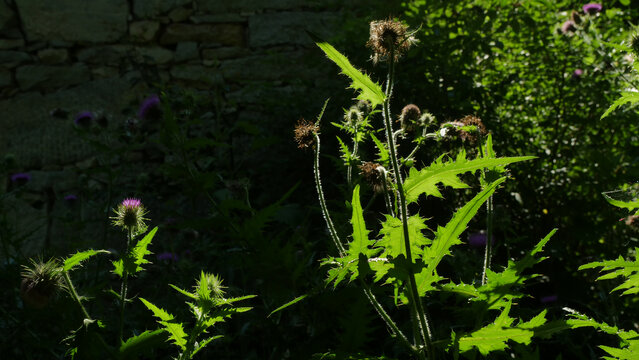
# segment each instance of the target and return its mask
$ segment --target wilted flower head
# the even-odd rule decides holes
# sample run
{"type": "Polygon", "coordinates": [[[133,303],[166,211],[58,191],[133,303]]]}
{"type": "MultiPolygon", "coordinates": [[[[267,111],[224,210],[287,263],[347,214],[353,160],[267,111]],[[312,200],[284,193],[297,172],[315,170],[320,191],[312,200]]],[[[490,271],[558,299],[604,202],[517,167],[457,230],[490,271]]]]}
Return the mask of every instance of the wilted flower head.
{"type": "Polygon", "coordinates": [[[572,21],[572,20],[568,20],[564,22],[561,27],[561,30],[563,34],[567,34],[575,31],[576,29],[575,22],[572,21]]]}
{"type": "Polygon", "coordinates": [[[298,121],[298,122],[294,130],[294,138],[298,145],[298,148],[303,149],[313,146],[315,142],[315,136],[319,131],[319,127],[313,123],[303,118],[298,121]]]}
{"type": "Polygon", "coordinates": [[[395,62],[409,49],[412,44],[417,43],[412,33],[407,33],[407,27],[400,22],[388,19],[390,20],[372,21],[370,24],[370,38],[366,45],[373,50],[373,62],[385,61],[390,59],[392,53],[395,62]]]}
{"type": "Polygon", "coordinates": [[[587,14],[595,14],[602,11],[602,4],[596,3],[590,3],[583,5],[582,10],[587,14]]]}
{"type": "Polygon", "coordinates": [[[125,198],[114,210],[116,216],[112,217],[113,225],[121,227],[125,230],[130,231],[134,236],[145,232],[147,228],[145,221],[149,219],[144,217],[148,212],[139,199],[133,198],[125,198]]]}
{"type": "Polygon", "coordinates": [[[401,124],[401,128],[406,132],[410,132],[414,130],[416,125],[417,125],[421,115],[421,110],[416,105],[412,104],[407,104],[402,110],[398,120],[401,124]]]}
{"type": "Polygon", "coordinates": [[[94,115],[92,112],[88,111],[82,111],[78,113],[77,113],[74,119],[74,122],[77,126],[86,128],[87,127],[91,125],[91,123],[94,119],[94,115]]]}
{"type": "Polygon", "coordinates": [[[144,99],[140,106],[137,114],[139,119],[145,119],[149,117],[159,117],[159,114],[161,114],[160,103],[160,99],[158,95],[154,94],[144,99]]]}
{"type": "Polygon", "coordinates": [[[467,115],[459,121],[465,126],[475,126],[476,129],[473,131],[469,131],[461,129],[460,133],[460,137],[463,141],[467,141],[471,143],[475,143],[478,139],[478,134],[483,135],[487,133],[486,129],[483,123],[480,118],[471,115],[467,115]]]}
{"type": "Polygon", "coordinates": [[[31,175],[28,173],[16,173],[12,175],[11,176],[11,182],[17,185],[23,185],[31,180],[31,175]]]}
{"type": "Polygon", "coordinates": [[[43,308],[60,290],[64,289],[64,286],[60,267],[58,263],[55,259],[51,259],[45,263],[41,260],[31,260],[31,266],[23,266],[23,270],[21,273],[22,280],[20,290],[21,296],[26,303],[36,308],[43,308]]]}
{"type": "Polygon", "coordinates": [[[374,192],[379,193],[384,191],[385,182],[387,181],[386,175],[386,171],[383,166],[377,163],[369,162],[364,162],[359,166],[360,170],[360,173],[366,182],[373,188],[374,192]]]}

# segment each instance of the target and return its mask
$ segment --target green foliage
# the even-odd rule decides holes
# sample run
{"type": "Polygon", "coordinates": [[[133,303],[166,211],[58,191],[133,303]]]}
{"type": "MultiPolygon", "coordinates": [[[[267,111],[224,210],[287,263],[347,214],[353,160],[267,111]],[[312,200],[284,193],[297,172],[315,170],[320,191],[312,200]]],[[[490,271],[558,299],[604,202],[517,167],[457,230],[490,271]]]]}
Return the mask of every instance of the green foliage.
{"type": "Polygon", "coordinates": [[[637,355],[639,352],[639,333],[633,330],[627,331],[621,330],[617,327],[608,325],[604,322],[598,322],[584,315],[577,313],[570,309],[566,309],[572,312],[570,319],[566,320],[567,325],[574,329],[584,327],[591,327],[601,331],[607,334],[613,335],[618,337],[620,341],[620,347],[618,348],[602,345],[598,346],[612,357],[607,356],[602,358],[609,360],[632,360],[637,359],[637,355]]]}
{"type": "Polygon", "coordinates": [[[129,274],[134,274],[144,270],[141,265],[151,263],[144,257],[152,253],[147,249],[159,227],[155,227],[136,243],[131,252],[126,254],[123,258],[113,262],[114,268],[113,272],[118,276],[123,277],[125,271],[129,274]]]}
{"type": "Polygon", "coordinates": [[[372,105],[373,108],[383,103],[385,99],[384,93],[379,85],[371,80],[368,76],[352,66],[349,60],[332,46],[315,35],[308,33],[319,48],[323,50],[327,57],[337,65],[341,69],[342,73],[350,78],[352,82],[350,87],[360,92],[358,93],[357,99],[369,101],[372,105]]]}
{"type": "Polygon", "coordinates": [[[620,277],[624,278],[624,282],[620,285],[614,288],[611,292],[623,290],[622,295],[629,295],[639,293],[639,260],[636,255],[639,250],[639,248],[635,248],[634,251],[635,257],[635,261],[625,260],[621,256],[617,259],[598,262],[593,262],[580,266],[579,270],[598,268],[601,267],[600,272],[604,272],[604,274],[598,277],[597,280],[603,280],[614,279],[620,277]]]}
{"type": "Polygon", "coordinates": [[[90,249],[88,250],[79,252],[67,258],[63,262],[63,271],[71,271],[76,267],[81,265],[81,263],[85,261],[91,257],[98,254],[105,253],[110,253],[105,250],[96,250],[90,249]]]}
{"type": "Polygon", "coordinates": [[[169,334],[169,341],[171,341],[182,350],[186,350],[187,339],[187,335],[184,330],[183,324],[176,321],[173,315],[162,309],[156,306],[140,296],[140,301],[150,310],[152,311],[154,316],[158,318],[158,323],[163,326],[161,328],[169,334]]]}
{"type": "Polygon", "coordinates": [[[605,118],[618,108],[627,103],[635,104],[639,102],[639,92],[634,91],[632,92],[627,92],[623,93],[621,97],[617,100],[602,114],[601,119],[605,118]]]}
{"type": "Polygon", "coordinates": [[[160,329],[152,331],[147,330],[137,335],[133,336],[128,339],[120,346],[119,351],[120,356],[125,359],[136,358],[143,355],[147,355],[155,348],[162,346],[163,343],[167,341],[167,337],[165,331],[160,329]]]}
{"type": "Polygon", "coordinates": [[[444,156],[441,156],[434,162],[430,166],[419,171],[412,167],[410,173],[405,182],[404,187],[406,194],[407,201],[411,202],[415,202],[422,193],[428,196],[443,197],[436,185],[441,183],[445,186],[449,186],[458,189],[469,187],[459,179],[458,175],[468,172],[484,168],[504,165],[521,161],[529,160],[535,158],[529,156],[489,159],[483,158],[468,160],[464,151],[461,151],[455,160],[444,161],[444,156]]]}

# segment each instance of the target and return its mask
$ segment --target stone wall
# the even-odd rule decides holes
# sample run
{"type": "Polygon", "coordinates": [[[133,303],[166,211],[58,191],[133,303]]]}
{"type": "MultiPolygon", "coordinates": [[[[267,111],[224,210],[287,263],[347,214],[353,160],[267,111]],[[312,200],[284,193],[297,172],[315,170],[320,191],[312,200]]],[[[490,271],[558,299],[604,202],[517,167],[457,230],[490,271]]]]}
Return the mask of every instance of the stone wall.
{"type": "MultiPolygon", "coordinates": [[[[328,37],[336,29],[342,5],[338,0],[56,0],[0,0],[0,137],[0,155],[9,157],[15,166],[4,174],[5,180],[0,182],[0,194],[12,189],[11,173],[28,172],[32,180],[26,189],[29,196],[7,197],[4,206],[12,209],[20,233],[36,231],[28,236],[34,240],[34,248],[40,248],[50,228],[51,208],[43,205],[59,200],[76,186],[77,168],[85,167],[92,154],[87,144],[74,132],[73,115],[84,110],[108,114],[110,128],[134,117],[140,101],[156,91],[161,84],[171,84],[204,92],[223,91],[226,115],[239,119],[272,119],[289,124],[292,120],[273,113],[273,106],[328,88],[325,74],[335,75],[335,69],[331,68],[312,45],[305,29],[328,37]],[[318,60],[323,66],[309,66],[313,59],[318,60]]],[[[314,103],[321,104],[325,92],[314,103]]]]}

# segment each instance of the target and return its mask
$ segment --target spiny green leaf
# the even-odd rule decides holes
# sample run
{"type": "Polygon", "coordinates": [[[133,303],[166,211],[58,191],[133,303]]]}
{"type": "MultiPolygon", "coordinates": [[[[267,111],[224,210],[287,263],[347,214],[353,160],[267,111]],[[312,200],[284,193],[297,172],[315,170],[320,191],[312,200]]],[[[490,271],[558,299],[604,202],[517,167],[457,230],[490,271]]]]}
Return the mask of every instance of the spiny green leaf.
{"type": "Polygon", "coordinates": [[[630,92],[624,92],[621,97],[614,102],[603,114],[600,119],[602,119],[608,116],[612,112],[626,103],[630,103],[634,104],[639,102],[639,92],[635,91],[630,92]]]}
{"type": "Polygon", "coordinates": [[[368,247],[374,243],[368,239],[369,230],[366,227],[363,216],[363,210],[361,206],[359,193],[360,189],[359,185],[356,185],[353,191],[352,200],[352,211],[351,224],[353,228],[353,232],[352,235],[353,241],[349,243],[348,249],[348,253],[356,259],[360,253],[369,256],[372,254],[373,250],[368,247]]]}
{"type": "Polygon", "coordinates": [[[158,329],[153,331],[148,330],[138,335],[128,338],[120,347],[119,352],[122,358],[126,359],[129,358],[136,358],[141,355],[149,352],[155,348],[161,347],[163,343],[167,340],[166,332],[162,329],[158,329]]]}
{"type": "MultiPolygon", "coordinates": [[[[384,249],[381,255],[382,257],[389,256],[396,257],[402,254],[406,254],[405,243],[403,239],[403,225],[401,220],[395,217],[389,215],[385,215],[386,219],[382,224],[382,228],[379,233],[384,237],[376,244],[384,249]]],[[[431,243],[431,240],[426,238],[422,233],[427,227],[422,218],[417,215],[409,217],[408,221],[409,235],[411,246],[411,252],[415,255],[415,259],[419,258],[422,252],[422,247],[431,243]]]]}
{"type": "Polygon", "coordinates": [[[212,341],[223,337],[223,335],[217,335],[208,338],[204,340],[199,342],[196,349],[195,349],[191,355],[191,358],[193,358],[195,354],[196,354],[209,343],[212,341]]]}
{"type": "Polygon", "coordinates": [[[266,316],[269,317],[275,313],[280,311],[303,300],[304,299],[308,296],[308,294],[304,294],[304,295],[299,296],[292,300],[288,302],[277,308],[268,314],[270,315],[266,316]]]}
{"type": "Polygon", "coordinates": [[[187,335],[184,331],[182,323],[174,322],[174,316],[162,309],[156,306],[143,298],[139,298],[147,308],[153,312],[154,316],[160,319],[158,323],[162,325],[164,330],[169,333],[169,340],[171,340],[178,346],[183,350],[186,348],[187,339],[187,335]]]}
{"type": "Polygon", "coordinates": [[[471,160],[467,160],[465,151],[461,151],[455,160],[447,162],[443,160],[443,156],[434,161],[430,166],[419,171],[412,167],[404,184],[404,190],[406,195],[406,199],[409,203],[417,201],[419,196],[423,193],[429,196],[443,197],[436,185],[440,183],[445,186],[450,186],[454,188],[464,188],[469,187],[459,179],[458,175],[483,168],[488,168],[505,165],[516,162],[534,159],[534,156],[509,157],[490,159],[480,158],[471,160]]]}
{"type": "Polygon", "coordinates": [[[172,284],[170,284],[168,285],[177,291],[190,298],[196,300],[198,299],[198,296],[187,291],[176,286],[172,284]]]}
{"type": "Polygon", "coordinates": [[[582,314],[580,314],[571,309],[566,308],[564,309],[571,312],[570,319],[566,320],[566,324],[571,328],[592,327],[611,335],[615,335],[619,337],[621,341],[621,348],[616,348],[605,346],[598,346],[616,358],[613,359],[628,360],[636,360],[639,352],[639,333],[633,330],[628,331],[622,330],[614,326],[611,326],[603,322],[598,322],[582,314]]]}
{"type": "Polygon", "coordinates": [[[389,157],[389,153],[385,145],[372,133],[370,135],[377,148],[377,157],[376,161],[377,161],[383,166],[388,167],[389,165],[390,158],[389,157]]]}
{"type": "Polygon", "coordinates": [[[85,251],[79,252],[65,259],[63,265],[63,271],[69,271],[78,266],[84,261],[93,256],[102,253],[109,253],[109,251],[103,250],[96,250],[90,249],[85,251]]]}
{"type": "Polygon", "coordinates": [[[621,295],[627,295],[639,293],[639,259],[636,255],[639,250],[639,248],[635,248],[635,260],[633,261],[623,259],[621,256],[616,260],[610,260],[599,262],[594,262],[583,265],[579,267],[579,270],[601,267],[600,272],[608,272],[596,278],[599,280],[613,279],[618,277],[622,277],[626,279],[622,284],[614,288],[612,291],[624,290],[621,295]]]}
{"type": "Polygon", "coordinates": [[[620,208],[625,208],[631,210],[631,211],[636,209],[639,208],[639,200],[624,201],[615,199],[610,196],[606,193],[601,193],[604,197],[610,204],[620,208]]]}
{"type": "Polygon", "coordinates": [[[362,100],[368,100],[374,109],[378,105],[383,103],[385,99],[385,96],[380,85],[374,82],[365,74],[353,67],[347,58],[339,52],[331,45],[326,42],[313,33],[307,32],[319,48],[322,49],[329,59],[331,60],[341,69],[342,73],[350,78],[352,82],[350,86],[352,88],[359,92],[357,99],[362,100]]]}
{"type": "Polygon", "coordinates": [[[147,255],[151,254],[151,252],[147,250],[148,245],[150,244],[158,229],[158,227],[156,226],[140,240],[138,242],[132,251],[132,255],[135,265],[135,272],[139,272],[144,269],[140,265],[148,263],[150,262],[144,258],[147,255]]]}
{"type": "Polygon", "coordinates": [[[455,213],[452,219],[443,227],[439,227],[436,233],[432,245],[425,248],[422,259],[427,266],[416,277],[419,295],[422,296],[428,291],[433,289],[432,284],[442,279],[436,275],[436,268],[445,255],[450,255],[450,248],[454,245],[461,243],[459,237],[466,228],[467,224],[477,212],[481,206],[494,192],[499,185],[506,180],[506,177],[502,177],[489,185],[455,213]]]}

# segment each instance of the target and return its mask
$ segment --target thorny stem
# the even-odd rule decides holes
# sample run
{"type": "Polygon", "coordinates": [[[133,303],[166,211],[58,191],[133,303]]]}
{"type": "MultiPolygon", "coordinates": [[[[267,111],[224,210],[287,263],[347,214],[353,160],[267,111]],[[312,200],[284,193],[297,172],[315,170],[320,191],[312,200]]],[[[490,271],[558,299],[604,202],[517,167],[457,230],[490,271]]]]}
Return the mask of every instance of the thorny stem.
{"type": "MultiPolygon", "coordinates": [[[[127,291],[128,273],[126,265],[123,260],[123,278],[121,287],[120,298],[120,312],[119,333],[118,338],[122,343],[123,339],[124,315],[124,310],[126,301],[127,291]]],[[[132,229],[129,228],[128,231],[126,250],[123,257],[129,257],[130,245],[133,237],[132,233],[132,229]]]]}
{"type": "Polygon", "coordinates": [[[487,221],[486,242],[484,262],[483,268],[482,279],[481,283],[483,286],[486,282],[486,275],[487,271],[490,267],[491,260],[492,254],[492,236],[493,214],[494,211],[493,206],[493,196],[491,195],[488,199],[486,204],[487,214],[487,221]]]}
{"type": "MultiPolygon", "coordinates": [[[[89,320],[89,321],[93,320],[82,303],[76,290],[69,276],[68,271],[62,271],[64,281],[65,279],[66,286],[73,299],[82,311],[85,320],[89,320]]],[[[96,334],[99,341],[107,351],[112,359],[118,359],[117,355],[111,347],[107,345],[103,338],[100,334],[96,334]]]]}
{"type": "Polygon", "coordinates": [[[409,268],[407,270],[410,288],[409,294],[410,298],[409,300],[417,316],[422,337],[422,341],[425,346],[426,355],[434,358],[435,355],[432,344],[432,336],[426,313],[419,297],[414,273],[412,267],[413,264],[409,237],[407,204],[403,187],[403,182],[398,163],[395,145],[389,106],[394,78],[394,50],[392,46],[389,58],[389,68],[386,86],[386,97],[383,104],[383,115],[390,156],[395,176],[400,205],[400,212],[403,228],[403,233],[406,256],[406,260],[409,268]]]}
{"type": "MultiPolygon", "coordinates": [[[[325,220],[332,240],[337,249],[340,256],[343,257],[346,255],[346,251],[343,246],[340,240],[329,213],[326,204],[320,178],[319,167],[320,141],[319,136],[316,132],[315,135],[315,155],[314,168],[315,182],[323,217],[325,220]]],[[[360,278],[360,283],[367,298],[379,315],[390,329],[393,335],[396,336],[414,353],[421,354],[408,340],[399,328],[385,311],[380,303],[376,299],[369,286],[360,278]]]]}

